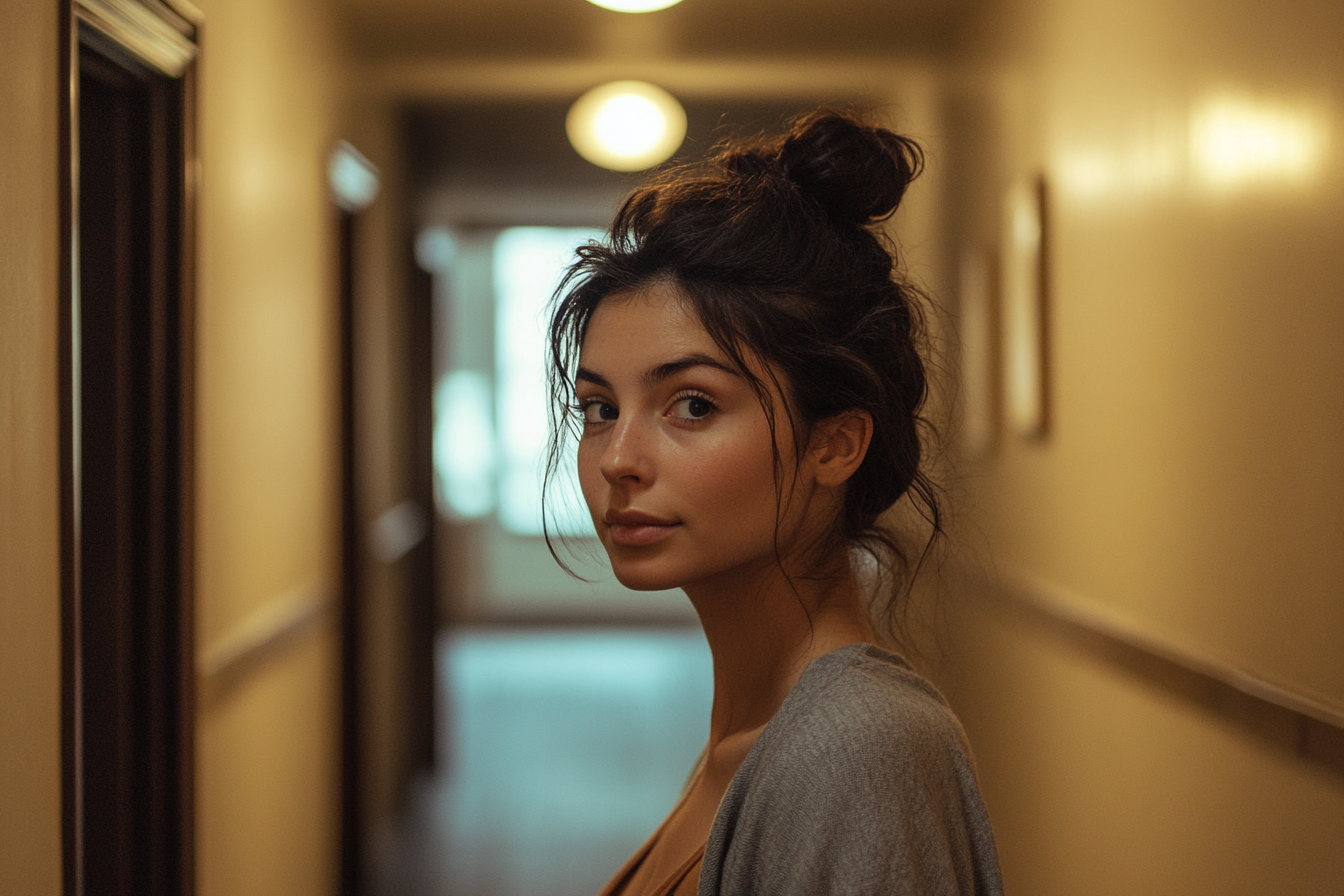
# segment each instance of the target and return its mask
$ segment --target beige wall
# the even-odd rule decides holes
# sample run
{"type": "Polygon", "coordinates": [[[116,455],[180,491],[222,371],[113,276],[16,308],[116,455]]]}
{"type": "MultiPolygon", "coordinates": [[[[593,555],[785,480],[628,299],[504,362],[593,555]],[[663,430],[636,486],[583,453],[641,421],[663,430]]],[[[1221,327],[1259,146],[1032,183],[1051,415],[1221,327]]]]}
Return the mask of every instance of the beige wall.
{"type": "MultiPolygon", "coordinates": [[[[325,160],[342,121],[345,59],[328,4],[303,0],[206,2],[199,84],[200,181],[198,263],[197,599],[198,653],[203,655],[298,593],[331,593],[336,581],[335,214],[326,193],[325,160]]],[[[13,0],[0,16],[0,281],[0,709],[0,894],[56,894],[61,886],[60,793],[57,340],[58,313],[57,6],[41,0],[13,0]]],[[[329,613],[321,623],[226,688],[203,690],[198,733],[198,872],[202,894],[319,894],[333,892],[337,854],[337,666],[335,629],[329,613]]]]}
{"type": "MultiPolygon", "coordinates": [[[[1041,443],[1006,437],[990,458],[964,463],[963,546],[992,569],[1070,594],[1077,603],[1118,614],[1147,632],[1201,651],[1294,689],[1344,706],[1344,550],[1344,465],[1339,461],[1344,424],[1344,252],[1344,155],[1344,10],[1335,0],[1302,0],[1269,8],[1245,2],[1035,0],[998,6],[984,18],[949,80],[948,126],[957,149],[951,250],[997,242],[1002,192],[1013,179],[1044,171],[1050,191],[1053,432],[1041,443]]],[[[1344,781],[1255,744],[1243,733],[988,615],[972,620],[954,694],[982,760],[987,795],[999,826],[1008,884],[1020,893],[1337,893],[1344,878],[1344,781]]]]}
{"type": "MultiPolygon", "coordinates": [[[[197,457],[197,644],[202,653],[296,590],[333,595],[337,573],[336,214],[326,190],[325,163],[340,122],[343,62],[329,4],[306,0],[206,0],[199,88],[200,156],[197,457]]],[[[202,702],[199,710],[197,771],[198,875],[201,896],[296,896],[334,890],[337,819],[337,638],[330,616],[235,686],[202,702]]]]}
{"type": "Polygon", "coordinates": [[[46,0],[9,0],[0,7],[0,445],[0,895],[41,896],[59,893],[61,883],[59,732],[60,643],[57,364],[58,340],[58,6],[46,0]]]}
{"type": "MultiPolygon", "coordinates": [[[[199,624],[202,649],[291,586],[332,585],[334,549],[331,318],[334,246],[322,166],[334,131],[339,69],[323,6],[231,3],[209,10],[200,110],[202,168],[199,329],[199,624]]],[[[5,3],[0,28],[0,160],[0,377],[0,456],[5,460],[0,482],[0,700],[0,894],[54,894],[60,891],[59,610],[57,451],[57,8],[48,2],[5,3]]],[[[322,893],[330,891],[334,865],[334,656],[331,631],[324,630],[202,710],[199,768],[201,890],[205,893],[322,893]]]]}

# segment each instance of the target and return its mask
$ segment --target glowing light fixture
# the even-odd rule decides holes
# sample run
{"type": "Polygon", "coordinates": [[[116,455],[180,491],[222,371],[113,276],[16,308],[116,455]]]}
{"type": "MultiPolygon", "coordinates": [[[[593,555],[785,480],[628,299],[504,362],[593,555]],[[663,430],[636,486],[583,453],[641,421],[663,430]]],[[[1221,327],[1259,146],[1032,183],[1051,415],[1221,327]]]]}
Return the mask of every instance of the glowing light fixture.
{"type": "Polygon", "coordinates": [[[567,114],[566,129],[571,143],[581,156],[598,166],[624,172],[644,170],[665,161],[680,147],[686,133],[686,117],[683,108],[669,93],[651,84],[635,81],[619,81],[593,88],[578,99],[567,114]]]}
{"type": "Polygon", "coordinates": [[[1254,182],[1287,182],[1308,180],[1317,170],[1326,156],[1327,128],[1323,117],[1309,108],[1253,102],[1234,97],[1222,97],[1207,102],[1192,115],[1190,132],[1192,156],[1196,169],[1210,186],[1227,187],[1254,182]]]}
{"type": "Polygon", "coordinates": [[[595,5],[610,10],[627,13],[643,13],[661,10],[677,4],[682,0],[589,0],[595,5]]]}

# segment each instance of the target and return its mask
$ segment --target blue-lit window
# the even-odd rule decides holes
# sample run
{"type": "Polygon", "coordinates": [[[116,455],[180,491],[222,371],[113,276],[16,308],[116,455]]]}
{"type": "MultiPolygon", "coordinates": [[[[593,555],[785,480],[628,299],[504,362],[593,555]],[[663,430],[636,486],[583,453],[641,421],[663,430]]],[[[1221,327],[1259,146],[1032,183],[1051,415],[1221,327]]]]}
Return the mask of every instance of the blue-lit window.
{"type": "MultiPolygon", "coordinates": [[[[565,268],[574,260],[575,247],[603,236],[601,230],[520,226],[499,231],[490,250],[489,279],[493,287],[493,366],[477,351],[475,363],[458,365],[452,360],[436,386],[434,447],[436,482],[441,511],[453,519],[475,519],[494,513],[504,529],[519,535],[541,535],[541,494],[547,444],[547,305],[565,268]]],[[[592,535],[592,527],[577,484],[572,456],[566,459],[548,493],[548,513],[553,532],[569,535],[592,535]]],[[[487,332],[464,337],[489,340],[487,332]]],[[[456,296],[453,301],[471,302],[470,296],[456,296]]]]}

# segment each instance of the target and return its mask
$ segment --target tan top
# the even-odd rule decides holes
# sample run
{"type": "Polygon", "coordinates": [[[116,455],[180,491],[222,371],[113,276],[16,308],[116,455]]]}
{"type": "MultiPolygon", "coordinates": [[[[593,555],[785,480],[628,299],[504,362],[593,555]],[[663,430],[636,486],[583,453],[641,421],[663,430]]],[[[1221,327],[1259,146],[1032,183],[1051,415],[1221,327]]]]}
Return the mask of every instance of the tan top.
{"type": "MultiPolygon", "coordinates": [[[[688,858],[650,892],[650,896],[692,896],[696,893],[705,847],[703,842],[688,858]]],[[[633,855],[600,892],[598,896],[621,896],[663,831],[661,825],[651,838],[633,855]]]]}
{"type": "MultiPolygon", "coordinates": [[[[617,872],[597,896],[621,896],[634,892],[630,887],[657,845],[661,844],[668,828],[680,814],[692,796],[704,783],[708,752],[698,758],[676,803],[664,820],[648,839],[617,872]]],[[[646,879],[638,889],[649,896],[695,896],[708,833],[706,825],[705,835],[687,857],[651,889],[646,879]]]]}

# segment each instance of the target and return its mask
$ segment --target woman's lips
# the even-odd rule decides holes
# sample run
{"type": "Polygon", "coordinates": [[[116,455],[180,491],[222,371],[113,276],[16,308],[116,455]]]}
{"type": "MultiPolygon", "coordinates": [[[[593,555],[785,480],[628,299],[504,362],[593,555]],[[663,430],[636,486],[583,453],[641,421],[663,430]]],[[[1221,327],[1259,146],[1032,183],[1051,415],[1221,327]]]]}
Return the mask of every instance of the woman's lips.
{"type": "Polygon", "coordinates": [[[674,521],[665,520],[649,515],[637,512],[625,512],[609,511],[605,516],[612,542],[619,546],[646,546],[657,542],[668,536],[680,524],[674,521]]]}

